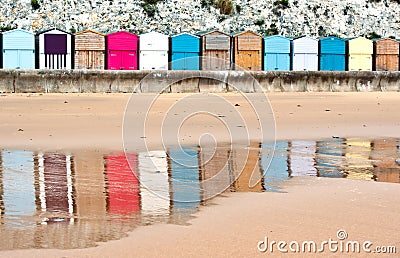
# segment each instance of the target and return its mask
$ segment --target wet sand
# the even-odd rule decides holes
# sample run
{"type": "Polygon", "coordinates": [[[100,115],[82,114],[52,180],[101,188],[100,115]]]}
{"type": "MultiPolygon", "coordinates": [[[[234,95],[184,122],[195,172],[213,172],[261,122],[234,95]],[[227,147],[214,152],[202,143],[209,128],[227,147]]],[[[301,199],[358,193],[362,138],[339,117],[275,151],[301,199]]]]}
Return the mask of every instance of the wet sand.
{"type": "MultiPolygon", "coordinates": [[[[202,208],[188,226],[167,225],[163,224],[138,228],[126,238],[101,244],[97,247],[80,250],[21,250],[0,252],[0,256],[43,256],[66,257],[133,256],[138,257],[161,256],[241,256],[269,255],[257,252],[257,243],[266,236],[275,241],[322,241],[336,238],[336,233],[340,228],[347,231],[349,240],[372,241],[376,245],[395,245],[400,253],[400,185],[396,184],[337,179],[309,178],[294,178],[280,185],[286,193],[237,193],[212,200],[215,205],[202,208]]],[[[59,94],[53,95],[23,94],[23,95],[0,95],[0,106],[1,110],[0,141],[3,148],[15,148],[35,150],[59,150],[99,149],[122,150],[122,126],[123,112],[130,94],[59,94]]],[[[276,139],[316,139],[353,136],[377,138],[382,137],[400,137],[400,93],[268,93],[276,118],[276,139]]],[[[196,136],[209,129],[213,122],[199,119],[190,122],[182,132],[184,143],[192,144],[197,142],[196,136]]],[[[220,94],[238,105],[244,114],[251,111],[237,94],[220,94]]],[[[176,102],[181,94],[163,95],[161,106],[176,102]]],[[[147,134],[153,148],[159,147],[157,135],[147,134]]],[[[251,131],[255,125],[250,123],[246,125],[251,131]]],[[[155,111],[154,115],[161,118],[162,114],[155,111]]],[[[138,133],[136,141],[140,141],[142,135],[138,133]]],[[[224,140],[226,136],[219,135],[218,140],[224,140]]],[[[143,98],[152,98],[144,94],[143,98]]]]}

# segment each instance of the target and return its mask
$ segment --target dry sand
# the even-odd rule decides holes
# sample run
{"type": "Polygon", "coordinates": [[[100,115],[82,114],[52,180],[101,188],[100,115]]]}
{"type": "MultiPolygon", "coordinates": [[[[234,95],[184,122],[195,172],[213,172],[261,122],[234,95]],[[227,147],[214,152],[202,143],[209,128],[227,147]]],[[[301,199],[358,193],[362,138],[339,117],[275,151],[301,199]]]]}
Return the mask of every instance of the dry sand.
{"type": "MultiPolygon", "coordinates": [[[[295,178],[281,184],[286,193],[239,193],[214,199],[215,204],[201,209],[189,226],[159,225],[137,228],[126,238],[101,244],[97,247],[80,250],[21,250],[0,252],[0,256],[17,256],[94,257],[135,256],[142,257],[165,256],[189,256],[250,257],[258,255],[264,256],[271,254],[257,252],[257,242],[268,236],[270,240],[301,241],[310,240],[319,241],[335,239],[337,230],[344,229],[349,235],[348,240],[371,241],[378,245],[397,245],[397,256],[400,251],[400,185],[396,184],[320,178],[295,178]]],[[[122,150],[122,126],[123,112],[130,95],[126,94],[60,94],[54,95],[24,94],[24,95],[0,95],[0,141],[3,148],[70,150],[86,148],[91,149],[122,150]]],[[[400,93],[268,93],[276,118],[276,139],[315,139],[354,136],[377,138],[384,137],[400,137],[400,93]]],[[[218,120],[192,120],[181,133],[183,143],[198,143],[195,137],[219,124],[218,120]]],[[[245,115],[250,109],[237,94],[219,94],[238,105],[245,115]]],[[[169,94],[163,96],[159,103],[161,108],[177,101],[183,94],[169,94]]],[[[157,148],[159,139],[155,132],[150,131],[146,135],[152,147],[157,148]]],[[[257,131],[256,124],[248,123],[248,129],[257,131]]],[[[163,114],[157,109],[153,115],[161,119],[163,114]]],[[[138,132],[136,141],[140,141],[142,134],[138,132]]],[[[219,105],[206,101],[204,105],[219,105]]],[[[217,139],[224,140],[226,136],[222,135],[217,139]]],[[[142,99],[153,97],[145,94],[142,99]]],[[[146,111],[138,109],[138,114],[146,111]]]]}

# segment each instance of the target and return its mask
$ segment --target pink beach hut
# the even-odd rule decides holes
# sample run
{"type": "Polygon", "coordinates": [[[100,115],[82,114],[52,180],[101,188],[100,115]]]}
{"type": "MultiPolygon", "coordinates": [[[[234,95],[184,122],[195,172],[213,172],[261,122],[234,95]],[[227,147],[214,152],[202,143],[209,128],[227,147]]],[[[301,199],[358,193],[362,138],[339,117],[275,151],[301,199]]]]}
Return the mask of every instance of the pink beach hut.
{"type": "Polygon", "coordinates": [[[138,36],[134,34],[124,31],[117,32],[107,35],[107,69],[112,70],[138,70],[138,36]]]}

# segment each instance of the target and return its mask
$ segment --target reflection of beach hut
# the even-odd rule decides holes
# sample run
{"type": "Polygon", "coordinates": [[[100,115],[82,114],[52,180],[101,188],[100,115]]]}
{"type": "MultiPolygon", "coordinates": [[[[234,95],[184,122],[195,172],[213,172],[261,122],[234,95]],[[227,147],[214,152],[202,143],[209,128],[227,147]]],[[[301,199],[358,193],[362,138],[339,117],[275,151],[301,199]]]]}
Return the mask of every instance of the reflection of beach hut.
{"type": "Polygon", "coordinates": [[[371,159],[373,160],[374,170],[374,174],[377,181],[384,182],[400,183],[400,166],[396,163],[396,159],[400,157],[397,146],[397,139],[380,139],[378,140],[374,140],[372,143],[371,159]]]}
{"type": "Polygon", "coordinates": [[[76,194],[75,198],[76,210],[78,216],[82,218],[98,218],[99,223],[94,226],[100,233],[103,226],[101,219],[106,217],[107,206],[106,199],[106,188],[104,174],[104,157],[97,152],[85,152],[75,153],[74,158],[75,171],[74,178],[74,186],[76,194]]]}
{"type": "Polygon", "coordinates": [[[343,174],[341,172],[341,166],[343,162],[344,140],[342,139],[334,139],[326,141],[321,141],[317,142],[317,146],[316,165],[320,177],[325,177],[342,178],[343,174]]]}
{"type": "Polygon", "coordinates": [[[289,145],[289,174],[291,177],[300,176],[317,176],[317,169],[315,168],[315,164],[316,142],[314,141],[292,141],[289,145]]]}
{"type": "Polygon", "coordinates": [[[275,36],[264,37],[264,70],[290,70],[290,43],[291,45],[290,39],[279,35],[273,35],[275,36]]]}
{"type": "Polygon", "coordinates": [[[359,71],[361,70],[366,71],[371,71],[372,69],[373,42],[370,40],[363,37],[360,37],[348,40],[348,71],[359,71]]]}
{"type": "Polygon", "coordinates": [[[202,196],[201,200],[206,200],[211,197],[223,192],[230,187],[234,180],[233,176],[230,172],[229,167],[229,154],[230,146],[217,146],[217,148],[211,147],[209,148],[203,147],[199,153],[201,189],[203,189],[202,196]]]}
{"type": "Polygon", "coordinates": [[[24,30],[18,29],[14,30],[8,31],[2,33],[2,39],[3,43],[2,46],[3,68],[7,68],[14,69],[18,68],[21,69],[35,69],[35,38],[33,33],[24,30]]]}
{"type": "MultiPolygon", "coordinates": [[[[40,202],[42,212],[60,214],[67,214],[71,217],[74,213],[74,196],[72,184],[72,173],[73,175],[72,159],[70,155],[68,155],[57,153],[44,153],[46,154],[38,153],[39,176],[40,202]]],[[[58,215],[54,215],[57,216],[53,218],[51,217],[44,222],[55,222],[59,221],[58,215]]],[[[73,222],[73,218],[63,219],[62,221],[66,222],[68,221],[73,222]]]]}
{"type": "Polygon", "coordinates": [[[91,30],[86,30],[75,34],[75,69],[105,69],[105,54],[104,56],[105,48],[105,35],[91,30]]]}
{"type": "Polygon", "coordinates": [[[398,71],[399,69],[399,43],[397,40],[389,38],[385,38],[383,39],[379,39],[374,42],[375,46],[375,61],[376,71],[398,71]]]}
{"type": "Polygon", "coordinates": [[[35,176],[34,153],[27,151],[11,151],[3,150],[0,155],[2,162],[0,165],[0,172],[2,183],[0,186],[1,199],[2,203],[2,214],[4,217],[4,224],[10,228],[17,228],[23,225],[32,227],[36,225],[36,222],[30,218],[35,216],[37,208],[36,203],[35,180],[35,176]]]}
{"type": "Polygon", "coordinates": [[[204,70],[230,70],[231,66],[231,53],[230,36],[226,33],[216,30],[212,31],[201,32],[196,35],[201,36],[201,44],[202,52],[201,69],[204,70]]]}
{"type": "Polygon", "coordinates": [[[345,151],[346,163],[342,169],[345,173],[345,177],[353,179],[372,180],[374,179],[372,162],[369,158],[371,153],[371,141],[354,138],[347,138],[345,142],[346,144],[345,151]]]}
{"type": "Polygon", "coordinates": [[[169,44],[169,40],[168,36],[157,32],[151,32],[140,35],[140,70],[168,70],[168,58],[169,44]]]}
{"type": "Polygon", "coordinates": [[[121,31],[106,35],[107,45],[107,69],[112,70],[138,70],[138,36],[134,34],[125,31],[121,31]]]}
{"type": "Polygon", "coordinates": [[[263,174],[264,181],[263,182],[264,189],[269,190],[277,189],[271,183],[281,182],[287,179],[289,174],[288,173],[287,159],[288,155],[287,153],[288,149],[288,142],[276,142],[273,157],[272,157],[273,144],[263,143],[262,147],[261,160],[261,166],[263,174]]]}
{"type": "Polygon", "coordinates": [[[170,214],[170,184],[168,178],[168,172],[167,155],[165,151],[151,151],[149,152],[142,152],[138,154],[138,161],[140,182],[141,208],[141,212],[143,216],[163,216],[170,214]]]}
{"type": "Polygon", "coordinates": [[[196,36],[186,33],[182,33],[171,37],[171,60],[172,58],[171,69],[174,70],[200,70],[200,64],[199,60],[200,54],[200,38],[196,36]]]}
{"type": "Polygon", "coordinates": [[[259,160],[260,154],[260,148],[259,143],[254,143],[254,142],[250,144],[250,148],[241,148],[233,149],[231,153],[231,166],[236,179],[233,185],[235,190],[239,192],[258,192],[263,190],[262,181],[262,173],[259,160]]]}
{"type": "Polygon", "coordinates": [[[39,46],[39,69],[72,69],[72,35],[64,31],[57,29],[49,29],[51,30],[46,30],[38,34],[39,46]]]}
{"type": "Polygon", "coordinates": [[[185,147],[181,148],[179,147],[170,149],[168,154],[169,158],[169,163],[171,174],[171,178],[173,206],[173,212],[176,214],[192,213],[196,211],[200,203],[200,193],[201,195],[199,177],[198,153],[197,147],[185,147]]]}
{"type": "Polygon", "coordinates": [[[301,71],[305,70],[312,71],[318,71],[318,40],[307,36],[302,36],[292,40],[292,67],[294,71],[301,71]]]}
{"type": "Polygon", "coordinates": [[[120,154],[122,155],[110,156],[105,156],[106,168],[106,172],[108,199],[108,211],[111,215],[126,216],[134,215],[139,213],[140,209],[139,186],[139,181],[137,177],[138,171],[133,170],[137,167],[137,156],[134,154],[126,154],[128,155],[120,154]]]}
{"type": "Polygon", "coordinates": [[[328,37],[319,39],[320,47],[320,70],[333,71],[344,71],[346,68],[346,40],[337,37],[332,36],[328,37]]]}
{"type": "Polygon", "coordinates": [[[234,59],[233,59],[235,66],[239,67],[235,70],[246,69],[244,70],[260,71],[262,67],[261,63],[262,61],[262,36],[254,32],[250,31],[241,32],[232,34],[233,54],[234,59]]]}

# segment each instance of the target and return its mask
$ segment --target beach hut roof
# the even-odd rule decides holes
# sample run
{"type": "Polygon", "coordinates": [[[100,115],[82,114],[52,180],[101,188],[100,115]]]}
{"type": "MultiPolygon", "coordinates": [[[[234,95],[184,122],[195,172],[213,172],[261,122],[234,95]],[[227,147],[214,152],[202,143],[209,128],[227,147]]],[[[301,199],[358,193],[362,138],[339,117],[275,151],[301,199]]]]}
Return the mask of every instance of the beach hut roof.
{"type": "Polygon", "coordinates": [[[75,33],[75,35],[80,35],[86,33],[93,33],[97,34],[101,36],[105,36],[105,34],[92,30],[88,29],[90,30],[86,30],[75,33]]]}
{"type": "Polygon", "coordinates": [[[247,31],[242,31],[234,32],[230,35],[233,37],[235,37],[245,33],[249,32],[260,37],[262,37],[261,35],[255,32],[250,30],[245,30],[247,31]]]}
{"type": "Polygon", "coordinates": [[[172,36],[170,37],[172,38],[184,35],[188,35],[194,37],[199,38],[199,36],[192,34],[191,34],[187,32],[183,32],[172,36]]]}
{"type": "Polygon", "coordinates": [[[328,37],[323,37],[318,40],[325,40],[333,38],[343,41],[347,41],[346,40],[345,38],[341,38],[336,36],[326,36],[328,37]]]}
{"type": "Polygon", "coordinates": [[[1,34],[5,34],[12,33],[18,31],[31,34],[32,35],[33,35],[35,34],[31,32],[26,30],[20,29],[15,29],[7,31],[6,31],[1,34]]]}
{"type": "Polygon", "coordinates": [[[214,32],[216,32],[226,35],[226,36],[230,36],[229,34],[219,30],[215,29],[213,30],[209,30],[197,32],[196,35],[200,36],[204,36],[210,34],[214,32]]]}
{"type": "Polygon", "coordinates": [[[289,40],[290,38],[285,37],[281,35],[272,35],[270,36],[264,37],[264,39],[280,38],[287,39],[289,40]]]}
{"type": "Polygon", "coordinates": [[[318,41],[318,39],[305,35],[301,35],[303,36],[300,36],[292,38],[292,40],[296,40],[302,38],[306,38],[311,39],[317,41],[318,41]]]}
{"type": "Polygon", "coordinates": [[[72,33],[59,29],[55,27],[53,28],[41,30],[37,32],[38,35],[41,34],[49,32],[53,30],[56,30],[67,34],[72,35],[72,33]]]}

